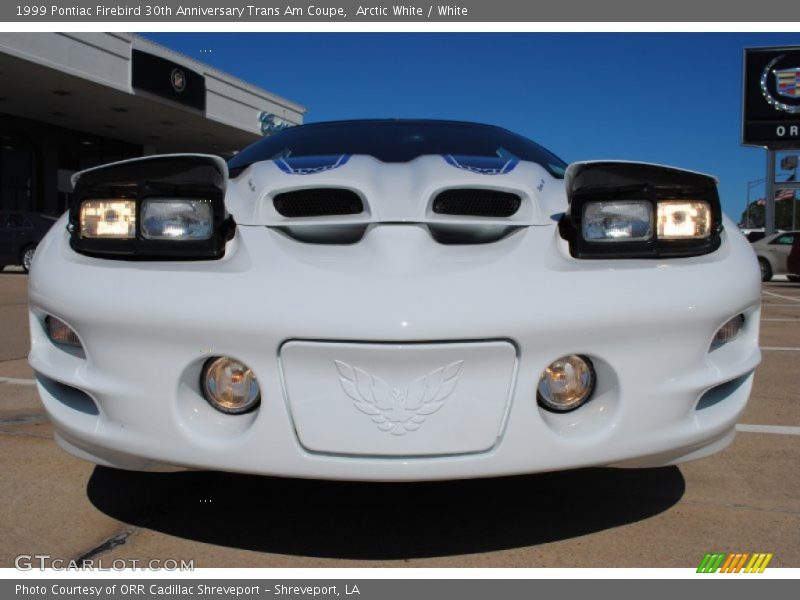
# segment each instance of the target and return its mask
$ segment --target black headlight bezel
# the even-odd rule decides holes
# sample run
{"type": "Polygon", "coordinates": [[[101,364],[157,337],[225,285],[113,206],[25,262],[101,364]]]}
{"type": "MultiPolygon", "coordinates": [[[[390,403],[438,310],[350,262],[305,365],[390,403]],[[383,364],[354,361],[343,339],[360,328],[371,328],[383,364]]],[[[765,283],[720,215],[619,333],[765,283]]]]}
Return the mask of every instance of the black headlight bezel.
{"type": "Polygon", "coordinates": [[[199,260],[218,259],[224,256],[226,242],[232,238],[235,231],[235,223],[226,210],[224,201],[225,175],[213,157],[201,156],[155,156],[101,167],[82,174],[77,183],[70,206],[69,215],[70,246],[77,252],[91,256],[132,260],[199,260]],[[141,231],[141,208],[144,200],[158,198],[198,199],[212,202],[213,236],[204,240],[157,240],[144,238],[141,231]],[[112,239],[81,237],[80,210],[85,200],[118,200],[135,201],[136,228],[134,237],[128,239],[118,238],[112,239]]]}
{"type": "Polygon", "coordinates": [[[687,257],[708,254],[718,249],[721,243],[722,213],[715,180],[709,176],[673,168],[639,163],[603,163],[583,163],[570,171],[567,183],[569,209],[559,221],[559,229],[562,237],[569,242],[570,253],[573,257],[583,259],[648,258],[687,257]],[[653,236],[645,241],[606,241],[600,242],[585,240],[582,231],[584,208],[588,202],[605,201],[627,201],[635,200],[647,202],[651,205],[653,217],[653,236]],[[660,239],[657,235],[658,202],[668,200],[692,200],[708,202],[711,212],[711,233],[707,238],[686,240],[660,239]]]}

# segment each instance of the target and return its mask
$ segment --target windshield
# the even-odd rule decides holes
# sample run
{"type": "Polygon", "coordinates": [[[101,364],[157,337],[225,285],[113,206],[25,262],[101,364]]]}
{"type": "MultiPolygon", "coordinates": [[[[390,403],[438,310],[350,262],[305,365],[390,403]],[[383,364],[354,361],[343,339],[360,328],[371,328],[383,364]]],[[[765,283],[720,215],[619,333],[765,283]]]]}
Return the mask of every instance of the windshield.
{"type": "Polygon", "coordinates": [[[562,160],[536,143],[502,128],[478,124],[442,121],[388,121],[354,121],[313,124],[288,128],[256,142],[233,157],[229,162],[230,176],[235,177],[248,166],[256,162],[283,158],[332,155],[369,155],[385,162],[406,162],[424,155],[446,155],[488,157],[510,159],[514,158],[539,164],[555,177],[562,179],[566,166],[562,160]]]}

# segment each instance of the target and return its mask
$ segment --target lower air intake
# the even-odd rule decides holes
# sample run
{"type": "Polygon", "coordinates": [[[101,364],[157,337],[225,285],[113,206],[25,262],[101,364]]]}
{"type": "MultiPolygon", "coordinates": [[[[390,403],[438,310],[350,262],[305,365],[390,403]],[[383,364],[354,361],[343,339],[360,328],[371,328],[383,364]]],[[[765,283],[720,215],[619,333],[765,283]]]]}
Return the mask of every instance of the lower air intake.
{"type": "Polygon", "coordinates": [[[279,194],[274,197],[273,203],[277,212],[284,217],[293,218],[331,216],[360,214],[365,210],[361,199],[356,193],[346,189],[328,188],[315,188],[292,191],[279,194]]]}
{"type": "Polygon", "coordinates": [[[521,206],[521,199],[517,194],[495,190],[475,189],[448,189],[437,195],[433,203],[433,212],[437,214],[465,216],[490,217],[503,218],[513,216],[521,206]]]}

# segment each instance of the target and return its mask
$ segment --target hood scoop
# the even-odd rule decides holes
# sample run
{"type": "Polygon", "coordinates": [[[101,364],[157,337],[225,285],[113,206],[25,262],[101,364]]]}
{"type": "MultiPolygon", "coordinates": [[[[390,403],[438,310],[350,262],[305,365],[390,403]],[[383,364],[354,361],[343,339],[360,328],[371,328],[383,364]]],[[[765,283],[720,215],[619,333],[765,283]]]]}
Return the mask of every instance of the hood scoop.
{"type": "Polygon", "coordinates": [[[274,196],[273,204],[277,213],[284,217],[291,218],[304,218],[349,215],[357,215],[364,212],[364,204],[359,195],[350,190],[338,188],[310,188],[280,193],[274,196]]]}
{"type": "MultiPolygon", "coordinates": [[[[369,229],[378,224],[373,221],[366,221],[358,217],[366,212],[363,200],[355,191],[342,188],[304,188],[277,194],[272,199],[275,211],[286,219],[278,229],[296,240],[308,243],[331,244],[352,244],[361,240],[369,229]]],[[[520,225],[496,221],[513,216],[519,209],[523,199],[517,194],[493,189],[471,188],[451,188],[438,193],[432,201],[431,212],[444,218],[429,220],[425,222],[407,221],[396,223],[408,225],[422,225],[437,242],[444,244],[477,244],[493,242],[503,238],[520,225]]]]}
{"type": "Polygon", "coordinates": [[[226,205],[239,226],[267,226],[301,242],[327,244],[354,244],[375,227],[381,225],[418,225],[431,239],[444,244],[480,244],[498,241],[516,229],[532,226],[555,226],[554,215],[563,213],[567,207],[563,181],[554,178],[540,165],[523,161],[514,162],[460,157],[422,156],[405,163],[384,163],[370,156],[355,155],[344,157],[305,157],[264,161],[250,165],[227,187],[226,205]]]}
{"type": "Polygon", "coordinates": [[[518,194],[490,189],[452,188],[441,192],[435,198],[432,205],[433,213],[444,215],[503,218],[511,217],[519,210],[522,200],[518,194]]]}
{"type": "Polygon", "coordinates": [[[446,223],[440,222],[414,222],[392,223],[362,222],[358,223],[338,222],[315,223],[311,222],[299,222],[295,224],[286,224],[273,228],[300,242],[318,244],[337,244],[344,245],[358,243],[372,229],[388,226],[396,227],[420,228],[426,231],[436,242],[447,245],[469,245],[490,243],[498,241],[521,227],[520,225],[490,223],[482,224],[478,222],[467,223],[463,222],[446,223]]]}

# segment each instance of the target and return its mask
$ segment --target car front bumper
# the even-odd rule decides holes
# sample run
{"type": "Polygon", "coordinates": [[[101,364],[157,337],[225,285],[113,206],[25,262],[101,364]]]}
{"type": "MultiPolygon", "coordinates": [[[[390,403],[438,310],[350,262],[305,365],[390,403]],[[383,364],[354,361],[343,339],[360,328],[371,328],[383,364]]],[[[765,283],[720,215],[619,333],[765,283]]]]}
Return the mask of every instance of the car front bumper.
{"type": "Polygon", "coordinates": [[[529,227],[492,244],[456,248],[435,243],[421,226],[387,225],[372,229],[359,244],[344,246],[305,245],[264,227],[241,227],[221,261],[177,262],[135,262],[95,259],[72,252],[61,222],[39,248],[30,281],[31,364],[60,445],[75,455],[104,465],[137,470],[193,468],[324,479],[379,480],[455,479],[537,472],[600,465],[657,466],[705,456],[726,446],[748,398],[759,353],[760,282],[755,257],[744,241],[729,239],[712,255],[686,259],[581,261],[570,258],[554,227],[529,227]],[[380,430],[346,393],[334,361],[360,365],[403,395],[417,376],[463,361],[455,393],[415,430],[399,434],[380,430]],[[251,366],[259,381],[263,401],[256,411],[234,416],[216,412],[201,396],[199,380],[203,362],[214,355],[229,355],[251,366]],[[556,415],[536,405],[536,387],[543,368],[567,353],[586,355],[593,361],[599,382],[592,400],[574,412],[556,415]],[[43,323],[47,314],[63,320],[78,333],[87,357],[73,356],[49,342],[43,323]],[[746,317],[740,337],[709,352],[716,329],[739,313],[746,317]]]}

